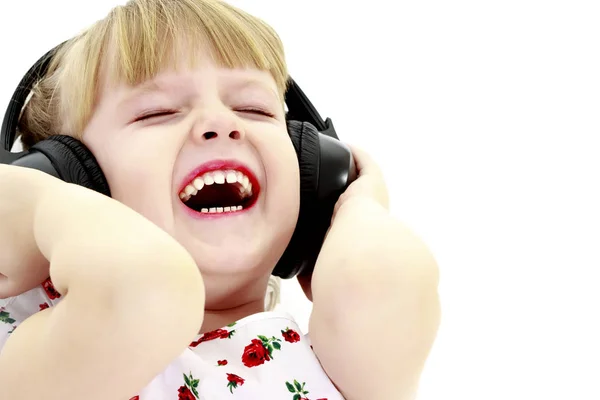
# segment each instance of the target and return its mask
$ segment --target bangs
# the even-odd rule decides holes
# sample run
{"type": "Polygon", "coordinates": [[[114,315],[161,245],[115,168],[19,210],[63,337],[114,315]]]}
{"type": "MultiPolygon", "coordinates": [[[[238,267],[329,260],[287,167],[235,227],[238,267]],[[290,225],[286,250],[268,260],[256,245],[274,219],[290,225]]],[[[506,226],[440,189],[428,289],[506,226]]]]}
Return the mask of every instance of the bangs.
{"type": "Polygon", "coordinates": [[[134,86],[153,78],[161,72],[168,69],[193,68],[208,56],[218,66],[226,68],[253,68],[269,72],[275,80],[282,103],[287,86],[288,75],[282,42],[276,32],[264,21],[220,0],[133,0],[125,5],[114,8],[105,19],[98,22],[72,41],[65,49],[64,56],[66,63],[63,67],[59,86],[62,92],[63,129],[76,136],[85,125],[92,111],[100,82],[104,80],[114,84],[124,83],[134,86]]]}
{"type": "Polygon", "coordinates": [[[168,68],[193,67],[205,57],[210,57],[217,65],[227,68],[254,68],[270,72],[282,94],[285,90],[287,75],[282,45],[278,36],[271,28],[260,20],[220,1],[190,1],[139,0],[125,6],[114,9],[107,37],[111,37],[117,50],[110,62],[108,73],[109,79],[135,85],[152,78],[161,71],[168,68]],[[183,61],[186,65],[178,65],[183,61]]]}

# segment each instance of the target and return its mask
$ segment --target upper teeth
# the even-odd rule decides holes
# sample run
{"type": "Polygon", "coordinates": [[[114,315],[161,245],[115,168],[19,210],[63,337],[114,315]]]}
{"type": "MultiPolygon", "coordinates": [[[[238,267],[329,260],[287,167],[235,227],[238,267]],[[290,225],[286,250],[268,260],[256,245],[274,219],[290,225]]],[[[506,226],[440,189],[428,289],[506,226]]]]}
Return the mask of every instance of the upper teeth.
{"type": "Polygon", "coordinates": [[[242,197],[249,197],[252,193],[252,185],[246,175],[239,171],[229,170],[214,170],[197,177],[180,192],[179,196],[183,201],[187,201],[206,185],[230,183],[228,184],[238,183],[242,186],[242,197]]]}

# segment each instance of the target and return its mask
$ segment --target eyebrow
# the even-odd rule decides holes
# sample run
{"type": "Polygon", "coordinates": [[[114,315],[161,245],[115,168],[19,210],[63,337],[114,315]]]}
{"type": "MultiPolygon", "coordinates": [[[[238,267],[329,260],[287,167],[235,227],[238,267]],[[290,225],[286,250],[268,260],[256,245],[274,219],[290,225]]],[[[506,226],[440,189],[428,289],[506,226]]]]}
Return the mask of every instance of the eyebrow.
{"type": "Polygon", "coordinates": [[[156,92],[163,92],[167,90],[166,85],[162,85],[157,82],[153,80],[145,82],[134,88],[121,99],[118,104],[118,107],[122,107],[126,106],[133,101],[143,95],[156,92]]]}
{"type": "MultiPolygon", "coordinates": [[[[126,107],[133,101],[146,94],[161,92],[166,92],[174,90],[172,84],[160,83],[155,80],[149,80],[135,87],[118,102],[117,107],[122,108],[126,107]]],[[[232,83],[227,85],[228,92],[238,92],[249,89],[258,89],[273,96],[273,100],[278,101],[280,97],[277,91],[271,86],[259,79],[251,78],[250,79],[236,80],[232,83]]]]}
{"type": "Polygon", "coordinates": [[[233,82],[228,82],[226,88],[226,98],[234,99],[236,95],[247,90],[251,92],[255,90],[265,95],[261,96],[267,102],[266,106],[278,108],[282,106],[281,101],[281,97],[276,89],[262,80],[255,78],[249,78],[251,79],[236,80],[232,80],[233,82]]]}
{"type": "Polygon", "coordinates": [[[233,84],[230,86],[237,90],[250,89],[256,88],[258,89],[265,90],[277,98],[279,97],[277,91],[269,85],[262,81],[258,79],[246,79],[241,82],[233,84]]]}

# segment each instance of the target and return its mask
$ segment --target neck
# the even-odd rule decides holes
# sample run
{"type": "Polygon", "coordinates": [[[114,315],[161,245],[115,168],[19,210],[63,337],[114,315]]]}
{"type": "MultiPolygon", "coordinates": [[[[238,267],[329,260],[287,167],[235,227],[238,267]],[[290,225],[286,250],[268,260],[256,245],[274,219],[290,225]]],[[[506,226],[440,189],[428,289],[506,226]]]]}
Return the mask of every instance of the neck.
{"type": "Polygon", "coordinates": [[[204,319],[200,333],[204,333],[221,328],[238,320],[247,316],[265,311],[265,304],[264,306],[267,285],[270,274],[249,277],[239,274],[235,276],[225,275],[205,275],[204,280],[206,293],[206,297],[204,319]]]}
{"type": "Polygon", "coordinates": [[[205,311],[204,319],[200,333],[203,333],[215,330],[232,323],[247,316],[265,311],[264,304],[264,299],[260,298],[231,308],[215,310],[207,309],[205,311]]]}

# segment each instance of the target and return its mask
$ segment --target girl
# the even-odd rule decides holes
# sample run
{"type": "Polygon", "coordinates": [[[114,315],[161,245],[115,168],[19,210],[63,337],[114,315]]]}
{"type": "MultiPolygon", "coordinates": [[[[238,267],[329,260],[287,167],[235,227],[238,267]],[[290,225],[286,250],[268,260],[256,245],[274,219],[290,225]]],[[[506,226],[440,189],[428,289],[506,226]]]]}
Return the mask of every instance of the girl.
{"type": "Polygon", "coordinates": [[[338,200],[313,276],[298,279],[311,302],[310,336],[301,334],[291,315],[265,310],[265,295],[272,270],[291,239],[299,211],[299,164],[286,128],[284,98],[288,77],[282,44],[274,31],[259,19],[218,0],[134,0],[109,12],[108,16],[68,42],[55,56],[48,75],[39,81],[21,115],[20,134],[26,148],[54,133],[67,134],[82,140],[95,155],[111,187],[112,199],[39,173],[12,166],[0,167],[1,264],[0,268],[0,391],[5,399],[258,399],[414,399],[419,377],[438,328],[437,266],[426,246],[388,213],[387,190],[377,166],[363,151],[353,149],[360,176],[338,200]],[[237,184],[241,198],[224,200],[218,185],[237,184]]]}

